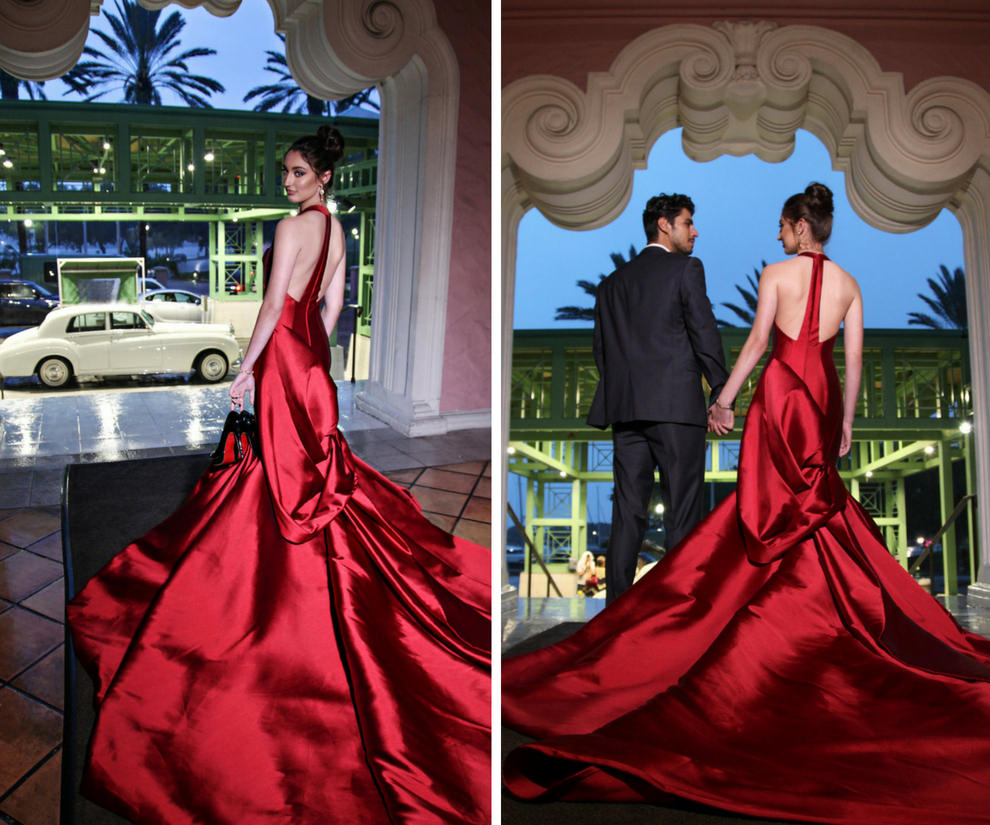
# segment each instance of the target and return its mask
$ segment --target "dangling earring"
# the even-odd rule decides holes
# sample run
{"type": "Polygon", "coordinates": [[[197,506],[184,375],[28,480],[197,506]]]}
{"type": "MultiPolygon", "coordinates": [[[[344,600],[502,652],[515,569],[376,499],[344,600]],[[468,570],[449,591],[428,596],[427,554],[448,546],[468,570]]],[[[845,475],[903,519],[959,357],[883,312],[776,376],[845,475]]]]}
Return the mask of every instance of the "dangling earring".
{"type": "Polygon", "coordinates": [[[324,185],[321,182],[319,189],[319,199],[325,202],[326,198],[324,185]]]}

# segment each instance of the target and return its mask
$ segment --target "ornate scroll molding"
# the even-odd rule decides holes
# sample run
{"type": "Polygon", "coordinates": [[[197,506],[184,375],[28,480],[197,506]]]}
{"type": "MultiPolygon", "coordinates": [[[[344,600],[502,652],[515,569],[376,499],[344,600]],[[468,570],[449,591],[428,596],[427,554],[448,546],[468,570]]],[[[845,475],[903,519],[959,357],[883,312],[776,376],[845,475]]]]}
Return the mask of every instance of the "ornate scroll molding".
{"type": "MultiPolygon", "coordinates": [[[[0,0],[0,68],[26,80],[39,81],[57,78],[73,67],[79,59],[89,32],[89,17],[99,15],[103,0],[0,0]]],[[[218,17],[230,16],[238,8],[242,0],[137,0],[140,4],[149,9],[161,9],[173,2],[188,8],[203,7],[218,17]]]]}
{"type": "MultiPolygon", "coordinates": [[[[945,207],[955,213],[964,229],[979,500],[990,496],[990,453],[985,446],[990,430],[990,328],[983,311],[990,299],[990,93],[968,81],[952,77],[932,77],[905,94],[900,73],[882,72],[873,56],[854,39],[817,26],[778,26],[769,22],[720,22],[709,28],[681,23],[646,32],[623,49],[608,72],[589,74],[586,92],[555,76],[530,76],[509,84],[503,92],[503,224],[510,236],[504,240],[503,262],[514,266],[517,222],[534,205],[558,226],[594,229],[620,215],[630,198],[633,169],[644,167],[648,149],[664,131],[682,126],[684,151],[701,162],[725,154],[754,154],[767,161],[781,161],[790,155],[798,127],[812,132],[827,146],[836,168],[844,171],[849,199],[857,213],[872,225],[890,232],[907,232],[927,224],[945,207]]],[[[981,580],[990,583],[990,507],[980,507],[981,580]]],[[[512,303],[503,303],[503,341],[512,341],[512,303]]],[[[504,273],[504,296],[512,294],[513,268],[504,273]]]]}
{"type": "Polygon", "coordinates": [[[632,169],[643,167],[647,150],[659,135],[676,126],[683,127],[685,152],[697,161],[709,160],[721,154],[755,154],[766,161],[782,161],[793,150],[794,132],[801,127],[814,133],[828,146],[838,168],[846,172],[851,202],[862,217],[882,229],[904,232],[925,225],[948,203],[985,152],[990,130],[990,96],[976,85],[958,78],[935,78],[922,83],[905,95],[900,74],[881,72],[873,56],[851,38],[816,26],[777,26],[768,22],[721,22],[709,28],[686,24],[658,28],[636,39],[622,51],[609,72],[589,74],[587,92],[555,77],[535,76],[512,83],[503,94],[503,146],[511,166],[534,204],[561,226],[598,226],[614,218],[624,207],[630,193],[632,169]]]}
{"type": "Polygon", "coordinates": [[[136,0],[140,5],[150,10],[162,9],[171,4],[176,4],[188,9],[202,7],[216,17],[227,17],[231,15],[240,7],[242,0],[136,0]]]}
{"type": "Polygon", "coordinates": [[[0,0],[0,68],[25,80],[42,81],[57,77],[69,70],[79,60],[88,32],[89,16],[98,14],[102,0],[0,0]]]}

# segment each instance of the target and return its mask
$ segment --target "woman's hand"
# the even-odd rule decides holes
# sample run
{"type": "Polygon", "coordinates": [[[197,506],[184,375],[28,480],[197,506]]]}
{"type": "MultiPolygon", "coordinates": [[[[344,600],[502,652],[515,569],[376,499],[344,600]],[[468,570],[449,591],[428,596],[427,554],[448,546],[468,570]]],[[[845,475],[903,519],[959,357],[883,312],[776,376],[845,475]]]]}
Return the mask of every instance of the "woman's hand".
{"type": "Polygon", "coordinates": [[[734,427],[734,412],[730,409],[720,408],[716,402],[708,410],[708,431],[713,432],[718,435],[724,435],[732,431],[734,427]]]}
{"type": "Polygon", "coordinates": [[[841,437],[839,451],[839,457],[844,456],[850,452],[852,437],[852,423],[844,421],[842,425],[841,437]]]}
{"type": "Polygon", "coordinates": [[[254,405],[255,383],[253,372],[241,371],[237,376],[231,385],[229,392],[231,399],[231,409],[243,409],[246,396],[252,408],[254,405]]]}

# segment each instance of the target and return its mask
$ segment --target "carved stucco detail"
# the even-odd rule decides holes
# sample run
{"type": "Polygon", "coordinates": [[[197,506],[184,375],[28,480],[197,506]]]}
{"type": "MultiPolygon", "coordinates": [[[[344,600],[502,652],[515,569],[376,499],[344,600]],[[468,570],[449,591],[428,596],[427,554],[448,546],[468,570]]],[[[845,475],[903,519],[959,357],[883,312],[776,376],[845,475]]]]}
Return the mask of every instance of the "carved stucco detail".
{"type": "Polygon", "coordinates": [[[242,0],[136,0],[140,5],[150,10],[159,10],[171,5],[179,5],[185,8],[190,9],[201,7],[213,15],[219,17],[227,17],[231,15],[240,7],[242,0]]]}
{"type": "Polygon", "coordinates": [[[606,223],[622,212],[631,190],[631,170],[642,167],[650,144],[667,129],[682,126],[684,151],[701,162],[725,154],[753,154],[767,161],[781,161],[791,154],[797,128],[813,132],[832,151],[836,167],[846,172],[850,198],[857,211],[873,224],[890,231],[908,231],[928,223],[950,200],[986,152],[990,131],[990,96],[977,85],[955,77],[925,80],[905,95],[901,74],[882,72],[873,57],[858,43],[836,32],[815,26],[778,26],[765,22],[719,22],[710,27],[674,24],[641,35],[621,52],[609,72],[589,74],[587,92],[559,78],[535,75],[512,83],[503,94],[503,146],[510,169],[525,183],[529,199],[558,225],[588,228],[606,223]]]}
{"type": "Polygon", "coordinates": [[[453,75],[456,79],[456,65],[448,43],[438,29],[432,4],[427,0],[365,0],[325,3],[321,0],[269,0],[276,22],[276,30],[287,35],[286,57],[293,75],[307,91],[338,97],[356,92],[384,78],[395,75],[417,54],[423,59],[431,75],[436,67],[454,68],[453,75]]]}
{"type": "Polygon", "coordinates": [[[58,77],[68,71],[79,59],[88,34],[89,16],[98,14],[101,0],[34,0],[30,3],[19,0],[0,0],[0,68],[24,80],[43,81],[58,77]]]}
{"type": "MultiPolygon", "coordinates": [[[[102,0],[0,0],[0,68],[20,78],[35,81],[44,81],[59,77],[69,71],[79,60],[89,33],[89,18],[99,16],[102,0]]],[[[186,8],[203,7],[216,16],[223,17],[233,14],[243,0],[136,0],[140,5],[152,10],[161,9],[174,2],[186,8]]]]}

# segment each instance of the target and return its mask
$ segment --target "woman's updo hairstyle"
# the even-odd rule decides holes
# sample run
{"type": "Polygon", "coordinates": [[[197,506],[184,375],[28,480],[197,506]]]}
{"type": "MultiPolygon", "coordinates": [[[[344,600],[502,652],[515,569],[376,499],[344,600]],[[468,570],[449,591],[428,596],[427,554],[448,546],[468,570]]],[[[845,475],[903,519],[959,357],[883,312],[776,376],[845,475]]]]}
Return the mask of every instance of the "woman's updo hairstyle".
{"type": "Polygon", "coordinates": [[[808,185],[804,192],[793,195],[787,199],[782,210],[782,216],[790,222],[795,223],[803,218],[807,221],[815,240],[824,244],[830,236],[832,227],[833,205],[833,196],[831,190],[823,184],[815,182],[808,185]]]}
{"type": "Polygon", "coordinates": [[[319,126],[316,134],[299,138],[290,147],[288,151],[298,151],[317,174],[321,175],[328,171],[332,174],[338,161],[342,157],[344,149],[344,139],[337,129],[327,125],[319,126]]]}

